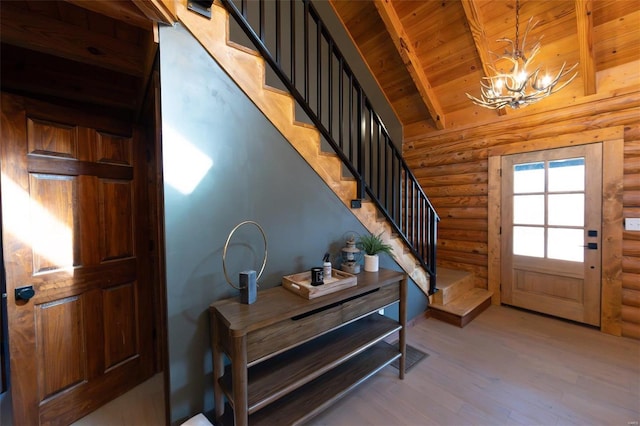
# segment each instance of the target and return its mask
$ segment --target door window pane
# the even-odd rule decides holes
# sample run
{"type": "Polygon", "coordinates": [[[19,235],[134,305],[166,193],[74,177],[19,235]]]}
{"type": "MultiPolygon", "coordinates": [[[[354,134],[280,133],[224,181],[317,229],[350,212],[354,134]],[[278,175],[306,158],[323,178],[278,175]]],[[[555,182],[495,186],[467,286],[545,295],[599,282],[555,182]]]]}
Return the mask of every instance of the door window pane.
{"type": "Polygon", "coordinates": [[[513,220],[514,224],[529,225],[544,225],[544,195],[516,195],[513,197],[514,207],[514,218],[513,220]]]}
{"type": "Polygon", "coordinates": [[[581,229],[549,228],[548,233],[547,254],[548,258],[571,261],[583,262],[584,258],[584,231],[581,229]]]}
{"type": "Polygon", "coordinates": [[[551,161],[549,163],[548,192],[572,191],[584,191],[585,181],[585,162],[584,158],[575,158],[573,159],[567,159],[551,161]]]}
{"type": "Polygon", "coordinates": [[[544,162],[536,162],[534,163],[526,163],[514,165],[514,173],[513,177],[514,193],[527,193],[544,192],[545,174],[544,162]]]}
{"type": "Polygon", "coordinates": [[[513,254],[518,255],[544,258],[544,228],[540,227],[513,226],[513,254]]]}
{"type": "Polygon", "coordinates": [[[584,194],[580,193],[581,194],[564,194],[548,195],[548,224],[554,226],[569,226],[584,227],[584,194]]]}

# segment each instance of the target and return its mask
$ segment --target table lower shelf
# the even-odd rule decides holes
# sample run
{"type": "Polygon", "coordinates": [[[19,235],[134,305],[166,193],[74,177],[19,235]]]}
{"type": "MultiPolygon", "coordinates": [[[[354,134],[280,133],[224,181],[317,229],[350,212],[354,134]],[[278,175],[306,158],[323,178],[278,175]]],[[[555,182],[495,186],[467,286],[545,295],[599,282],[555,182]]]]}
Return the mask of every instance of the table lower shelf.
{"type": "Polygon", "coordinates": [[[300,388],[253,414],[249,416],[249,424],[257,426],[288,425],[300,424],[312,418],[353,389],[358,385],[401,356],[397,348],[384,342],[379,342],[363,352],[300,388]]]}
{"type": "MultiPolygon", "coordinates": [[[[289,351],[249,368],[247,389],[248,395],[248,413],[252,414],[291,392],[295,392],[298,388],[328,372],[336,367],[361,353],[401,328],[398,322],[375,313],[317,338],[289,351]]],[[[220,381],[221,386],[227,397],[231,396],[231,370],[229,365],[220,381]]],[[[399,353],[397,348],[394,353],[399,353]]]]}

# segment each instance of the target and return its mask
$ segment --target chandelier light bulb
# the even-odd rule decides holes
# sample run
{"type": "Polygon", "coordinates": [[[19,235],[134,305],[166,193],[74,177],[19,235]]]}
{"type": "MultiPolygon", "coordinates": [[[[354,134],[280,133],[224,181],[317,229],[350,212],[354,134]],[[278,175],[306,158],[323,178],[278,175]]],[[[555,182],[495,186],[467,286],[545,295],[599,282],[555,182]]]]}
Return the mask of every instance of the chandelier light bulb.
{"type": "Polygon", "coordinates": [[[551,84],[552,80],[551,76],[547,74],[545,74],[541,80],[541,85],[543,89],[546,89],[551,84]]]}

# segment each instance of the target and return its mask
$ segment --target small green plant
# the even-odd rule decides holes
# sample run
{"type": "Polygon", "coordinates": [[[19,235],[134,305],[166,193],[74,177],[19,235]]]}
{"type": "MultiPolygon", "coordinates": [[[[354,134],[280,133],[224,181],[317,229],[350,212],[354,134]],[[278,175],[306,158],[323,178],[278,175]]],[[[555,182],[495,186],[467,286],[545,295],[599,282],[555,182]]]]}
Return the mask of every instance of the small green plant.
{"type": "Polygon", "coordinates": [[[381,253],[385,253],[394,258],[393,249],[391,245],[385,243],[382,238],[383,232],[377,235],[370,233],[366,235],[360,237],[358,242],[359,247],[368,255],[373,255],[381,253]]]}

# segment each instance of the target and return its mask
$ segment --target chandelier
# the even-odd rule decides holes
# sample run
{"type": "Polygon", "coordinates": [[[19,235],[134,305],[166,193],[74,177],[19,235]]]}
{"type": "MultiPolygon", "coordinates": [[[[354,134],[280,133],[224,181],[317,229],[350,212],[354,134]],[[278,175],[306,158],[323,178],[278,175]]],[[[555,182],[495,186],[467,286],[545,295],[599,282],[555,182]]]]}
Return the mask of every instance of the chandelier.
{"type": "Polygon", "coordinates": [[[555,76],[546,74],[542,76],[540,66],[533,68],[532,62],[540,49],[539,39],[528,49],[526,43],[529,32],[537,23],[531,24],[533,17],[530,18],[521,41],[519,37],[519,20],[520,2],[516,0],[516,28],[515,41],[508,38],[501,38],[496,41],[505,42],[509,46],[502,55],[498,55],[493,52],[488,52],[497,58],[493,63],[486,66],[493,75],[483,77],[481,83],[481,97],[479,98],[466,93],[467,97],[477,105],[496,110],[508,106],[515,109],[537,102],[567,86],[577,75],[577,71],[560,84],[559,83],[573,72],[579,63],[567,68],[565,62],[555,76]],[[510,67],[509,71],[504,71],[502,66],[510,67]]]}

